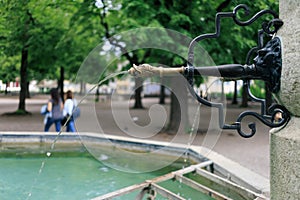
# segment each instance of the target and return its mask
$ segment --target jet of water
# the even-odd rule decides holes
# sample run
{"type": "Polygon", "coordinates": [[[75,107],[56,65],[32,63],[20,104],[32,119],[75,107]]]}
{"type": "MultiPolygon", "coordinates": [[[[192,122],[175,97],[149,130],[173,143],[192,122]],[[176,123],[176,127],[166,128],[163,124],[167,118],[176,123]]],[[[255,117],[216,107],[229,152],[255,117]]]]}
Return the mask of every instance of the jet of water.
{"type": "MultiPolygon", "coordinates": [[[[46,156],[44,160],[43,160],[39,169],[38,174],[33,183],[26,199],[27,200],[31,198],[32,194],[32,190],[35,185],[36,185],[38,176],[41,174],[44,168],[46,161],[50,156],[51,158],[52,153],[51,153],[55,147],[55,145],[57,141],[62,133],[63,130],[66,126],[72,115],[70,115],[65,123],[61,128],[51,145],[49,151],[46,152],[46,156]]],[[[122,71],[120,72],[116,72],[111,74],[107,76],[96,84],[80,99],[77,105],[74,110],[80,106],[81,104],[94,89],[102,84],[106,81],[117,76],[121,75],[128,74],[128,71],[122,71]]]]}

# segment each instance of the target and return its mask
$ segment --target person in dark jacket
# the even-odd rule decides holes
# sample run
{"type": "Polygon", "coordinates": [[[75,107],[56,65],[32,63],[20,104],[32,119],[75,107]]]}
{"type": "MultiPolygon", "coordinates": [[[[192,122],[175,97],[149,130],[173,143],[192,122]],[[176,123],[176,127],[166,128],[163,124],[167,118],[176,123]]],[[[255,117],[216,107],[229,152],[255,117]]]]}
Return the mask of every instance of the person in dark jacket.
{"type": "Polygon", "coordinates": [[[55,128],[56,132],[59,132],[61,128],[61,121],[63,118],[63,103],[56,88],[54,88],[50,90],[50,93],[51,97],[49,100],[47,106],[47,110],[49,113],[44,129],[45,132],[48,132],[52,124],[55,124],[55,128]]]}

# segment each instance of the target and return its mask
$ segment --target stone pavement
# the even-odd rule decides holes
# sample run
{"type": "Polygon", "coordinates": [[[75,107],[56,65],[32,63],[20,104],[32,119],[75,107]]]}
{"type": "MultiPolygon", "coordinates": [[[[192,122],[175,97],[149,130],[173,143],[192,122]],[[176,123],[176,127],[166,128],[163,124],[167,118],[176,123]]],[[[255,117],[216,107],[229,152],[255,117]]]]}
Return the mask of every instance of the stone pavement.
{"type": "MultiPolygon", "coordinates": [[[[78,133],[83,132],[102,132],[109,134],[153,140],[174,142],[204,146],[230,159],[255,172],[269,179],[269,128],[257,122],[257,133],[251,138],[246,139],[239,136],[237,132],[233,130],[220,131],[216,129],[216,124],[210,109],[203,106],[200,107],[200,114],[199,131],[195,136],[188,134],[180,133],[176,134],[158,133],[160,126],[156,127],[146,127],[152,120],[159,124],[168,122],[159,122],[161,118],[168,116],[169,105],[168,102],[164,106],[165,111],[161,113],[160,106],[152,107],[151,105],[158,103],[158,98],[147,98],[143,99],[143,103],[146,109],[128,109],[134,101],[130,101],[129,106],[124,100],[113,100],[114,104],[112,109],[110,100],[104,100],[95,104],[90,96],[88,99],[84,100],[80,106],[81,110],[81,116],[76,122],[78,133]],[[135,130],[140,130],[140,135],[135,130]]],[[[30,99],[26,99],[26,109],[32,114],[25,116],[16,116],[2,115],[7,112],[12,112],[16,110],[18,106],[18,96],[0,96],[0,131],[43,131],[43,116],[39,113],[41,106],[47,102],[48,95],[35,95],[30,99]]],[[[230,123],[236,119],[238,114],[244,110],[236,106],[228,105],[226,112],[226,122],[230,123]]],[[[259,111],[259,106],[251,103],[249,109],[259,111]]],[[[195,102],[191,102],[192,105],[190,109],[193,110],[195,102]]],[[[249,118],[244,121],[257,121],[249,118]]],[[[54,127],[51,127],[50,131],[54,131],[54,127]]],[[[81,97],[76,97],[78,101],[81,97]]],[[[190,122],[193,123],[193,118],[190,122]]]]}

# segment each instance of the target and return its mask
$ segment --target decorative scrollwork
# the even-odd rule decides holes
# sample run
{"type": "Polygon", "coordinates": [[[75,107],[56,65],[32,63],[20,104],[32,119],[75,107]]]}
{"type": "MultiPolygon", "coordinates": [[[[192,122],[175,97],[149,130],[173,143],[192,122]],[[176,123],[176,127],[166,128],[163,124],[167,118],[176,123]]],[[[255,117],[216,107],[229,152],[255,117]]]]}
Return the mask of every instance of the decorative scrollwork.
{"type": "Polygon", "coordinates": [[[269,107],[268,112],[271,113],[271,121],[273,124],[273,125],[269,127],[279,127],[285,124],[290,120],[290,113],[284,106],[277,104],[273,104],[273,105],[269,107]]]}
{"type": "Polygon", "coordinates": [[[237,14],[240,10],[244,10],[244,15],[247,16],[250,14],[250,10],[248,6],[244,4],[239,4],[241,5],[236,6],[233,11],[233,19],[237,25],[242,26],[247,26],[251,24],[255,21],[262,16],[266,14],[270,14],[274,17],[272,18],[278,18],[278,14],[272,10],[264,10],[260,11],[257,13],[252,17],[248,20],[246,21],[242,21],[238,19],[237,14]]]}
{"type": "Polygon", "coordinates": [[[263,23],[262,26],[263,29],[266,33],[271,34],[275,34],[283,24],[283,21],[279,19],[275,18],[277,19],[273,19],[271,20],[267,23],[263,23]]]}
{"type": "Polygon", "coordinates": [[[274,128],[282,126],[286,124],[290,119],[290,114],[288,110],[283,106],[278,104],[273,104],[269,109],[269,111],[270,115],[259,115],[258,113],[250,111],[246,111],[240,114],[237,120],[237,130],[239,134],[243,137],[248,138],[253,136],[256,132],[256,124],[253,122],[249,123],[248,126],[251,130],[251,133],[246,133],[242,131],[241,127],[241,123],[243,119],[247,116],[252,116],[256,118],[264,124],[272,128],[274,128]]]}
{"type": "Polygon", "coordinates": [[[275,12],[271,10],[263,10],[255,14],[253,17],[246,21],[242,21],[238,19],[237,14],[239,11],[240,10],[244,10],[244,15],[247,16],[250,14],[250,10],[247,5],[243,4],[241,4],[234,8],[233,13],[233,19],[235,22],[237,24],[241,26],[246,26],[251,24],[263,15],[268,14],[272,15],[274,19],[273,19],[268,22],[263,22],[262,24],[262,28],[264,31],[265,32],[269,34],[273,34],[276,33],[283,24],[283,21],[279,19],[278,18],[278,14],[275,12]]]}
{"type": "MultiPolygon", "coordinates": [[[[245,21],[238,19],[238,12],[244,9],[244,15],[247,16],[250,14],[250,10],[247,5],[241,4],[234,8],[233,12],[221,12],[216,14],[215,33],[210,33],[197,36],[191,42],[189,46],[187,67],[185,69],[185,75],[190,85],[189,90],[197,100],[199,102],[207,106],[217,108],[219,112],[219,126],[223,129],[235,129],[243,137],[248,138],[253,136],[256,132],[256,124],[252,122],[248,126],[252,132],[246,133],[242,130],[241,121],[247,116],[252,116],[256,118],[264,124],[270,127],[278,127],[287,123],[290,119],[290,115],[287,109],[280,105],[276,104],[270,107],[269,110],[270,115],[266,115],[266,104],[264,99],[257,98],[250,92],[250,79],[259,79],[268,82],[269,88],[271,92],[277,93],[280,88],[281,64],[281,44],[279,39],[275,38],[270,41],[263,48],[263,39],[265,34],[271,37],[275,35],[278,30],[283,24],[282,20],[279,19],[277,13],[271,10],[263,10],[257,13],[249,19],[245,21]],[[259,18],[267,14],[274,16],[270,21],[262,23],[262,29],[258,33],[258,45],[250,50],[247,55],[246,64],[251,67],[247,68],[252,71],[255,67],[255,73],[247,75],[244,82],[247,86],[248,94],[252,100],[261,103],[261,114],[250,111],[246,111],[240,114],[237,120],[234,124],[226,124],[224,121],[224,111],[223,104],[211,102],[199,96],[193,89],[193,79],[195,67],[193,66],[194,58],[194,48],[196,43],[202,40],[212,38],[216,38],[220,36],[220,28],[221,18],[231,17],[238,26],[246,26],[251,24],[259,18]],[[253,61],[254,63],[250,66],[250,58],[255,52],[257,55],[253,61]]],[[[240,65],[238,69],[242,69],[240,65]]]]}

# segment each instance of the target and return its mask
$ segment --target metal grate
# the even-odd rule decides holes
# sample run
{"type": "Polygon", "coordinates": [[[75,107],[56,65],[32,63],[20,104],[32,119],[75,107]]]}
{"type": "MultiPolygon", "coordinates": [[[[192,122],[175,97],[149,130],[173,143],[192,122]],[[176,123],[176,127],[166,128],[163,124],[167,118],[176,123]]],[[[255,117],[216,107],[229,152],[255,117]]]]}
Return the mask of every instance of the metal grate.
{"type": "Polygon", "coordinates": [[[202,168],[214,165],[212,161],[206,161],[201,163],[194,165],[189,166],[189,167],[172,172],[169,173],[144,182],[139,184],[132,185],[110,193],[95,198],[92,200],[109,200],[118,197],[123,196],[129,193],[136,191],[140,191],[135,199],[137,200],[141,200],[145,197],[150,200],[155,199],[157,193],[166,198],[166,199],[179,200],[185,200],[184,198],[163,187],[158,185],[158,183],[169,180],[177,180],[181,183],[210,196],[215,199],[220,200],[231,200],[231,198],[197,182],[186,177],[184,175],[192,172],[196,173],[212,181],[228,188],[237,192],[242,196],[248,199],[267,199],[267,198],[250,190],[228,180],[211,173],[203,169],[202,168]]]}

